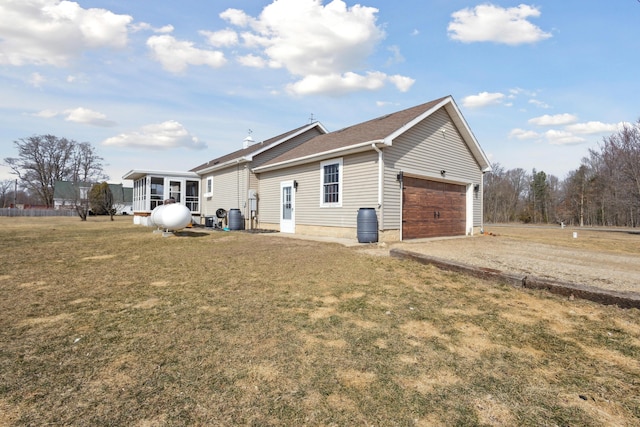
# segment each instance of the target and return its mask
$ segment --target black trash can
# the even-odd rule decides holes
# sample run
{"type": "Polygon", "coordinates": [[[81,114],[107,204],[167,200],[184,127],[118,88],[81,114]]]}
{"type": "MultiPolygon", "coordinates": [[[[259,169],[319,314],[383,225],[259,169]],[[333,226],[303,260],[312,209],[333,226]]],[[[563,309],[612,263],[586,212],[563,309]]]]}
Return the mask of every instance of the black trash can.
{"type": "Polygon", "coordinates": [[[212,216],[206,216],[205,219],[205,227],[210,228],[214,228],[215,226],[215,218],[212,216]]]}
{"type": "Polygon", "coordinates": [[[378,222],[375,208],[361,208],[358,210],[357,221],[357,237],[359,243],[371,243],[378,242],[378,222]]]}
{"type": "Polygon", "coordinates": [[[244,230],[244,219],[239,209],[229,209],[228,219],[229,229],[232,230],[244,230]]]}

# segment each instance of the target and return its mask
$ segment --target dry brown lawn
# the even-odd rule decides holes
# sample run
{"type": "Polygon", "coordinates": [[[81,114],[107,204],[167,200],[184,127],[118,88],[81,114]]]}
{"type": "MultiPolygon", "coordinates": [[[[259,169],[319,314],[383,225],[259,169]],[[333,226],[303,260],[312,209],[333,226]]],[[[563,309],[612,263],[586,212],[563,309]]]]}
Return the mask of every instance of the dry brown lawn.
{"type": "Polygon", "coordinates": [[[351,425],[420,426],[439,425],[632,426],[640,424],[640,312],[512,288],[392,258],[375,256],[341,245],[238,232],[206,232],[196,228],[167,239],[131,222],[131,218],[78,220],[74,218],[0,218],[0,425],[114,425],[125,426],[200,425],[351,425]]]}

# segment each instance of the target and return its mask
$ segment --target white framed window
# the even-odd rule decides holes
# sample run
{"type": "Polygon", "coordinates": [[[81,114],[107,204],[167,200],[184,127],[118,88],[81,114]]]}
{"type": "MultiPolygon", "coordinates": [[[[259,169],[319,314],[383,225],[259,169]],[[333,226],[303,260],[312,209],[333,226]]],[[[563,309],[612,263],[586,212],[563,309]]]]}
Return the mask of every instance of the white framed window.
{"type": "Polygon", "coordinates": [[[204,197],[212,197],[213,195],[213,176],[211,176],[206,178],[205,190],[204,197]]]}
{"type": "Polygon", "coordinates": [[[169,184],[169,198],[174,200],[177,204],[182,202],[181,196],[182,191],[182,181],[170,181],[169,184]]]}
{"type": "Polygon", "coordinates": [[[341,207],[342,205],[343,160],[340,158],[321,162],[320,165],[321,196],[320,205],[322,207],[341,207]]]}
{"type": "Polygon", "coordinates": [[[150,189],[151,193],[150,198],[150,210],[154,209],[158,206],[163,204],[165,197],[164,189],[165,187],[164,183],[165,181],[164,177],[160,177],[152,176],[150,179],[150,189]]]}
{"type": "Polygon", "coordinates": [[[86,200],[89,198],[88,193],[89,195],[90,188],[88,187],[81,187],[80,186],[79,191],[80,200],[86,200]]]}

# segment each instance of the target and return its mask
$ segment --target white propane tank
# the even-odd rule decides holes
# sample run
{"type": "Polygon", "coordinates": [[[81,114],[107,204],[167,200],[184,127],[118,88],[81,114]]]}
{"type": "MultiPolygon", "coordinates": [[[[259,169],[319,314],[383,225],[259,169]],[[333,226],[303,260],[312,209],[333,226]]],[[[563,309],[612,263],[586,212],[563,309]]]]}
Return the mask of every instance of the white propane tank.
{"type": "Polygon", "coordinates": [[[155,208],[154,208],[151,214],[150,219],[149,225],[152,226],[161,227],[162,225],[162,213],[165,207],[165,205],[159,205],[155,208]]]}
{"type": "Polygon", "coordinates": [[[173,203],[174,204],[169,204],[157,206],[151,213],[151,225],[166,230],[172,231],[179,230],[186,227],[191,221],[191,211],[184,205],[173,203]]]}
{"type": "Polygon", "coordinates": [[[191,211],[184,205],[175,203],[173,204],[165,205],[165,208],[162,213],[162,220],[163,224],[162,227],[169,230],[178,230],[186,227],[191,221],[191,211]]]}

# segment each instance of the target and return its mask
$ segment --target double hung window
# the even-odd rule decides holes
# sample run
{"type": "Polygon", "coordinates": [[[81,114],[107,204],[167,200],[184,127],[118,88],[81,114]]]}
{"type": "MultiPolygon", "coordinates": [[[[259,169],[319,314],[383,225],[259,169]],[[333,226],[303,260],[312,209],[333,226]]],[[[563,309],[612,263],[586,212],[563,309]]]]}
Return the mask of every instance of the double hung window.
{"type": "Polygon", "coordinates": [[[211,176],[206,178],[205,188],[204,197],[212,197],[213,193],[213,176],[211,176]]]}
{"type": "Polygon", "coordinates": [[[342,203],[342,159],[325,161],[321,163],[321,181],[322,185],[321,194],[321,207],[341,207],[342,203]]]}

